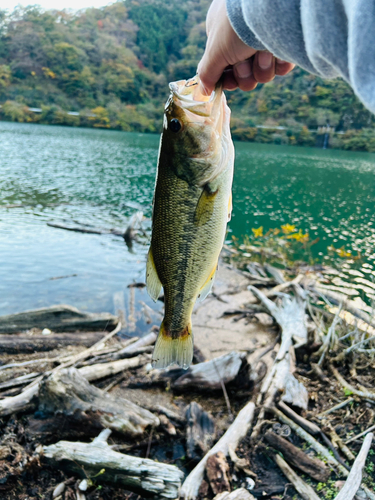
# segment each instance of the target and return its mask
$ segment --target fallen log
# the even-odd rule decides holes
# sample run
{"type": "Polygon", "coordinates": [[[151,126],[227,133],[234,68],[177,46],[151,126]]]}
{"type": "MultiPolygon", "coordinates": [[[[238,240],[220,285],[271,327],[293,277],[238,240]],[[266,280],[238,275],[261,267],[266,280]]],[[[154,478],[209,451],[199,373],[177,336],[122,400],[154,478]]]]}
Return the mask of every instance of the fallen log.
{"type": "Polygon", "coordinates": [[[71,333],[44,335],[38,335],[14,334],[10,335],[2,334],[0,336],[0,353],[16,354],[25,353],[44,352],[72,345],[82,345],[87,347],[98,341],[102,337],[102,333],[98,332],[93,332],[89,333],[71,333]]]}
{"type": "Polygon", "coordinates": [[[197,498],[200,485],[203,479],[205,469],[208,457],[220,451],[226,456],[228,454],[230,445],[235,450],[241,440],[245,437],[249,430],[253,420],[255,407],[254,403],[250,402],[241,410],[234,421],[221,438],[207,454],[203,458],[186,478],[181,488],[180,495],[183,499],[190,500],[197,498]]]}
{"type": "Polygon", "coordinates": [[[43,416],[52,415],[51,419],[44,420],[32,419],[31,423],[34,432],[48,433],[53,436],[56,432],[59,434],[59,427],[62,421],[65,428],[78,428],[86,435],[97,435],[98,431],[106,428],[131,437],[137,437],[143,434],[148,426],[159,426],[160,422],[158,418],[150,412],[124,398],[114,397],[90,384],[76,368],[69,368],[54,373],[40,383],[39,394],[39,404],[38,413],[43,416]]]}
{"type": "Polygon", "coordinates": [[[215,423],[211,415],[204,411],[200,405],[193,401],[188,407],[186,411],[186,419],[187,423],[186,428],[186,442],[187,456],[192,459],[198,460],[211,448],[215,435],[215,423]]]}
{"type": "Polygon", "coordinates": [[[366,435],[364,440],[360,451],[357,457],[354,462],[351,470],[343,487],[339,493],[334,500],[352,500],[356,494],[361,484],[362,480],[362,473],[372,442],[373,436],[372,432],[366,435]]]}
{"type": "Polygon", "coordinates": [[[111,431],[106,429],[91,443],[61,441],[57,443],[43,448],[44,459],[51,465],[59,469],[65,469],[84,478],[94,476],[97,483],[109,483],[146,496],[156,496],[173,499],[177,498],[183,474],[176,466],[158,462],[148,459],[143,459],[123,454],[112,450],[107,441],[111,431]]]}
{"type": "Polygon", "coordinates": [[[290,464],[304,472],[313,478],[320,482],[326,482],[330,474],[330,471],[324,463],[320,460],[311,458],[302,451],[287,440],[270,431],[266,431],[265,438],[268,443],[276,450],[282,452],[284,459],[290,464]]]}
{"type": "Polygon", "coordinates": [[[114,329],[118,322],[118,318],[109,313],[89,313],[83,312],[72,306],[66,305],[56,305],[50,307],[27,311],[23,312],[4,316],[0,316],[0,333],[10,334],[17,333],[33,328],[37,328],[42,329],[47,328],[54,332],[96,331],[101,331],[106,330],[110,331],[114,329]]]}
{"type": "Polygon", "coordinates": [[[192,365],[184,374],[172,382],[172,387],[180,389],[194,388],[216,390],[222,389],[222,383],[227,384],[233,381],[237,376],[242,366],[243,362],[246,362],[246,354],[235,351],[230,352],[230,353],[196,365],[192,365]]]}

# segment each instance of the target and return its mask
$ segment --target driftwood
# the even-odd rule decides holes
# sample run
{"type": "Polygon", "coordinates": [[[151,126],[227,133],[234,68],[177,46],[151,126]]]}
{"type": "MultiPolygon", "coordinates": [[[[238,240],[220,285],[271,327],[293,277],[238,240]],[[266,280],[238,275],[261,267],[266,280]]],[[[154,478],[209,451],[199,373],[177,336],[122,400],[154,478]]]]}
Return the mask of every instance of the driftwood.
{"type": "Polygon", "coordinates": [[[282,452],[284,459],[290,464],[299,469],[318,481],[322,482],[326,482],[330,474],[330,470],[326,466],[321,460],[311,458],[298,448],[288,441],[280,436],[279,436],[271,431],[267,431],[265,438],[268,443],[276,450],[282,452]]]}
{"type": "Polygon", "coordinates": [[[294,352],[293,339],[299,347],[307,343],[307,330],[305,322],[305,312],[306,302],[300,297],[302,293],[298,294],[296,299],[289,296],[283,296],[282,305],[278,306],[253,286],[247,287],[264,305],[275,319],[281,328],[281,344],[273,365],[268,375],[263,382],[257,402],[263,406],[259,415],[257,424],[252,434],[252,438],[256,439],[259,435],[266,410],[273,407],[276,396],[280,393],[282,393],[281,399],[296,406],[307,409],[308,395],[306,388],[292,375],[293,357],[294,352]]]}
{"type": "Polygon", "coordinates": [[[246,354],[240,352],[232,351],[230,353],[196,365],[192,365],[185,373],[172,383],[172,387],[180,389],[194,388],[215,390],[222,389],[222,383],[227,384],[236,378],[240,370],[242,365],[246,358],[246,354]]]}
{"type": "Polygon", "coordinates": [[[32,335],[32,336],[24,334],[0,335],[0,352],[12,354],[41,352],[48,351],[71,345],[78,345],[89,346],[103,337],[101,332],[93,332],[91,333],[69,333],[45,335],[32,335]]]}
{"type": "Polygon", "coordinates": [[[302,480],[294,471],[283,459],[281,456],[276,454],[274,457],[275,461],[280,468],[284,474],[293,485],[294,487],[304,500],[320,500],[319,496],[315,493],[314,489],[302,480]]]}
{"type": "MultiPolygon", "coordinates": [[[[148,426],[157,426],[161,423],[158,418],[150,412],[123,398],[114,397],[95,387],[88,382],[76,368],[70,368],[56,372],[41,382],[39,390],[39,414],[46,415],[55,415],[46,426],[45,420],[39,420],[42,427],[52,433],[57,430],[60,422],[64,421],[66,427],[80,427],[86,435],[97,435],[98,431],[108,428],[119,433],[134,437],[142,435],[148,426]]],[[[39,421],[33,421],[34,427],[39,421]]]]}
{"type": "Polygon", "coordinates": [[[208,480],[212,490],[215,495],[219,493],[226,492],[230,490],[230,482],[228,477],[229,471],[229,466],[224,454],[221,452],[217,452],[217,453],[210,455],[207,460],[206,467],[206,472],[208,480]]]}
{"type": "Polygon", "coordinates": [[[224,492],[219,494],[215,496],[213,500],[255,500],[255,497],[248,492],[249,491],[244,488],[239,488],[231,492],[224,492]]]}
{"type": "Polygon", "coordinates": [[[373,436],[372,432],[366,435],[364,440],[360,451],[353,465],[345,484],[335,499],[336,500],[352,500],[356,494],[361,484],[362,478],[362,473],[367,457],[369,451],[372,443],[373,436]]]}
{"type": "Polygon", "coordinates": [[[38,394],[39,384],[36,382],[27,387],[24,391],[17,395],[5,398],[2,400],[0,400],[0,417],[9,415],[15,413],[19,411],[25,411],[34,408],[36,403],[36,398],[38,394]]]}
{"type": "MultiPolygon", "coordinates": [[[[120,372],[126,369],[135,368],[147,363],[150,358],[146,358],[145,356],[136,356],[138,357],[111,362],[87,366],[78,369],[82,376],[90,381],[97,380],[120,372]]],[[[21,411],[25,411],[34,408],[36,403],[36,398],[39,391],[40,377],[22,391],[19,395],[5,398],[0,401],[0,417],[21,411]]],[[[55,373],[60,367],[54,368],[55,373]]]]}
{"type": "Polygon", "coordinates": [[[215,435],[215,422],[211,415],[204,411],[200,405],[193,401],[188,407],[186,411],[186,419],[187,423],[186,428],[186,440],[187,456],[192,459],[198,460],[211,448],[215,435]]]}
{"type": "Polygon", "coordinates": [[[43,456],[49,464],[59,469],[63,468],[84,478],[96,476],[95,481],[99,483],[109,483],[141,494],[173,499],[177,498],[183,474],[176,466],[158,462],[148,459],[143,459],[123,454],[112,450],[107,442],[110,432],[107,428],[91,443],[61,441],[57,443],[43,448],[43,456]]]}
{"type": "Polygon", "coordinates": [[[109,376],[114,375],[124,370],[132,368],[136,368],[145,364],[151,360],[151,356],[144,356],[140,355],[135,357],[127,359],[123,359],[107,363],[101,363],[85,366],[79,369],[80,374],[89,381],[98,380],[109,376]]]}
{"type": "Polygon", "coordinates": [[[30,383],[30,381],[34,379],[40,375],[40,373],[38,372],[34,372],[14,378],[13,378],[4,382],[0,383],[0,389],[7,389],[30,383]]]}
{"type": "Polygon", "coordinates": [[[241,410],[234,421],[223,436],[197,465],[187,477],[181,488],[180,496],[188,500],[196,498],[202,481],[208,457],[220,451],[225,455],[228,455],[230,445],[235,450],[243,437],[245,437],[249,430],[253,421],[255,406],[251,401],[241,410]]]}
{"type": "Polygon", "coordinates": [[[68,305],[57,305],[49,307],[4,316],[0,316],[0,333],[10,334],[17,333],[33,328],[37,328],[42,329],[47,328],[55,332],[94,331],[113,330],[118,322],[118,318],[108,313],[87,313],[80,311],[76,308],[68,305]]]}

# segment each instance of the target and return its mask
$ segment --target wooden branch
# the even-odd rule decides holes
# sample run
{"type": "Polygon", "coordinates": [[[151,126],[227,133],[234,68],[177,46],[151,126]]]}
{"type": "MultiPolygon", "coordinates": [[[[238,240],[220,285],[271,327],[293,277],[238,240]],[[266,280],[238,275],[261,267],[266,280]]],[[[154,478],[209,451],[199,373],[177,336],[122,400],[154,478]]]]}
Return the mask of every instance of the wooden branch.
{"type": "Polygon", "coordinates": [[[311,458],[302,451],[287,440],[270,431],[266,431],[265,438],[270,445],[278,451],[282,452],[283,456],[288,463],[299,469],[318,481],[325,483],[330,475],[330,471],[321,460],[311,458]]]}
{"type": "Polygon", "coordinates": [[[273,408],[272,411],[278,418],[282,422],[290,427],[297,435],[308,443],[314,448],[317,453],[319,453],[326,459],[327,463],[336,468],[346,477],[349,474],[345,467],[338,462],[336,458],[331,455],[327,448],[322,445],[313,437],[303,429],[297,424],[287,417],[279,410],[277,408],[273,408]]]}
{"type": "Polygon", "coordinates": [[[375,392],[366,391],[360,390],[357,389],[346,381],[332,364],[330,364],[329,367],[332,373],[343,388],[348,390],[354,394],[362,398],[369,399],[375,401],[375,392]]]}
{"type": "Polygon", "coordinates": [[[328,429],[328,432],[332,442],[332,444],[337,446],[341,449],[342,453],[346,456],[348,460],[353,461],[355,460],[355,456],[347,446],[336,432],[334,428],[330,422],[329,421],[326,425],[328,429]]]}
{"type": "Polygon", "coordinates": [[[192,459],[199,460],[204,454],[208,452],[211,447],[215,437],[215,422],[211,415],[204,411],[200,405],[193,401],[186,410],[186,419],[187,423],[186,428],[186,442],[187,456],[192,459]]]}
{"type": "Polygon", "coordinates": [[[375,430],[375,425],[372,425],[371,427],[360,433],[352,437],[344,443],[346,444],[350,444],[349,443],[356,440],[370,432],[374,430],[375,430]]]}
{"type": "Polygon", "coordinates": [[[362,478],[362,472],[369,452],[374,434],[370,433],[365,436],[360,452],[355,460],[351,470],[343,487],[338,495],[336,496],[335,500],[352,500],[356,494],[361,484],[362,478]]]}
{"type": "Polygon", "coordinates": [[[8,397],[0,401],[0,417],[8,415],[21,411],[25,411],[34,408],[36,404],[36,398],[38,394],[39,386],[40,384],[36,383],[29,386],[22,392],[16,396],[8,397]]]}
{"type": "Polygon", "coordinates": [[[150,361],[151,357],[152,356],[140,355],[133,358],[119,360],[107,363],[101,363],[85,366],[78,369],[81,375],[89,381],[98,380],[109,376],[114,375],[124,370],[132,368],[136,368],[145,364],[150,361]]]}
{"type": "Polygon", "coordinates": [[[105,234],[109,234],[122,237],[126,240],[125,236],[129,230],[130,225],[126,231],[119,229],[112,228],[108,229],[97,228],[92,226],[86,225],[67,225],[59,223],[47,222],[47,226],[62,229],[69,231],[77,232],[87,234],[97,234],[101,235],[105,234]]]}
{"type": "Polygon", "coordinates": [[[178,491],[184,474],[176,466],[158,462],[148,459],[143,459],[123,454],[112,450],[106,441],[110,433],[107,428],[91,443],[61,441],[57,443],[43,448],[44,457],[49,464],[59,469],[65,469],[82,477],[91,476],[96,476],[95,481],[99,483],[108,483],[143,495],[174,499],[178,497],[178,491]]]}
{"type": "Polygon", "coordinates": [[[4,316],[0,316],[0,333],[8,334],[21,332],[35,327],[40,329],[47,328],[55,332],[95,331],[111,330],[114,329],[118,322],[118,318],[108,313],[87,313],[80,311],[76,308],[68,305],[57,305],[49,307],[4,316]]]}
{"type": "Polygon", "coordinates": [[[254,403],[250,402],[241,410],[234,421],[222,437],[198,464],[188,476],[182,486],[180,494],[183,499],[190,500],[197,498],[199,488],[202,481],[208,457],[220,451],[226,456],[229,450],[229,444],[235,450],[241,440],[245,437],[249,430],[253,420],[255,407],[254,403]]]}
{"type": "Polygon", "coordinates": [[[298,414],[292,409],[288,406],[281,400],[277,405],[280,410],[286,415],[312,435],[321,435],[321,429],[314,423],[304,418],[298,414]]]}
{"type": "Polygon", "coordinates": [[[301,496],[305,500],[320,500],[319,496],[315,492],[312,487],[303,481],[294,471],[283,459],[280,455],[276,454],[274,458],[275,461],[289,481],[291,482],[296,490],[301,496]]]}
{"type": "Polygon", "coordinates": [[[15,354],[26,353],[42,352],[69,346],[70,345],[78,345],[89,346],[103,337],[101,332],[92,332],[90,333],[69,333],[45,335],[40,335],[14,334],[10,335],[2,334],[0,336],[0,352],[3,353],[15,354]]]}
{"type": "MultiPolygon", "coordinates": [[[[131,437],[141,436],[149,426],[157,426],[161,423],[158,418],[150,412],[121,397],[114,397],[90,384],[76,368],[68,368],[52,374],[41,382],[39,392],[39,412],[46,415],[50,414],[58,415],[57,427],[62,419],[66,422],[64,428],[77,427],[82,429],[84,435],[95,435],[101,429],[106,428],[131,437]]],[[[44,424],[44,420],[33,420],[34,430],[38,426],[43,434],[43,428],[53,435],[57,430],[52,417],[52,423],[44,424]]]]}
{"type": "Polygon", "coordinates": [[[346,406],[354,401],[354,398],[348,398],[348,399],[316,415],[316,417],[320,419],[333,412],[346,406]]]}
{"type": "Polygon", "coordinates": [[[172,383],[172,388],[185,389],[192,388],[216,390],[222,389],[222,383],[227,384],[236,378],[244,361],[246,360],[246,355],[247,354],[235,351],[232,352],[205,362],[193,365],[180,377],[172,383]]]}

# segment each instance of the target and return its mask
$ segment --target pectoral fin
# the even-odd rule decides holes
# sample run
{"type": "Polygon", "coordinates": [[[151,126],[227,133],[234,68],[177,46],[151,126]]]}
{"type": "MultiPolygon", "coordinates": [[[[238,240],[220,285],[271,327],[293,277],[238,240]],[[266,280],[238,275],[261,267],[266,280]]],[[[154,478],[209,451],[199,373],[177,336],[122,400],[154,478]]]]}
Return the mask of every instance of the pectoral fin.
{"type": "Polygon", "coordinates": [[[228,205],[228,218],[227,222],[229,222],[231,219],[231,215],[233,207],[232,200],[232,191],[230,194],[228,205]]]}
{"type": "Polygon", "coordinates": [[[216,264],[214,267],[205,283],[199,292],[196,302],[200,302],[204,300],[211,291],[213,284],[214,279],[218,265],[216,264]]]}
{"type": "Polygon", "coordinates": [[[156,302],[161,292],[162,286],[155,267],[153,255],[152,251],[152,247],[150,247],[148,255],[146,270],[146,282],[147,290],[151,298],[156,302]]]}
{"type": "Polygon", "coordinates": [[[211,191],[208,186],[205,186],[199,199],[197,205],[195,213],[195,217],[194,221],[196,225],[201,226],[207,223],[212,217],[214,209],[214,205],[216,196],[218,192],[218,188],[216,191],[211,191]]]}

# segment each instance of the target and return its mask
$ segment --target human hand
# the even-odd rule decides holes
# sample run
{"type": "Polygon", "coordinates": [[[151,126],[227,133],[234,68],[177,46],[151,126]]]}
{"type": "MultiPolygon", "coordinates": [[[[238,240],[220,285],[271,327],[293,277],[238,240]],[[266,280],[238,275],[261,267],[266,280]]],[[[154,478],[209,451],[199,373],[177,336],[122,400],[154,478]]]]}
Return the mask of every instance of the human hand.
{"type": "Polygon", "coordinates": [[[203,93],[210,95],[219,79],[223,74],[223,89],[233,90],[238,87],[242,90],[247,91],[253,90],[259,83],[265,83],[274,79],[275,75],[285,75],[291,71],[295,65],[276,58],[268,51],[259,51],[248,46],[241,40],[233,29],[227,15],[225,0],[213,0],[207,15],[206,25],[207,37],[206,49],[197,71],[200,80],[203,93]]]}

